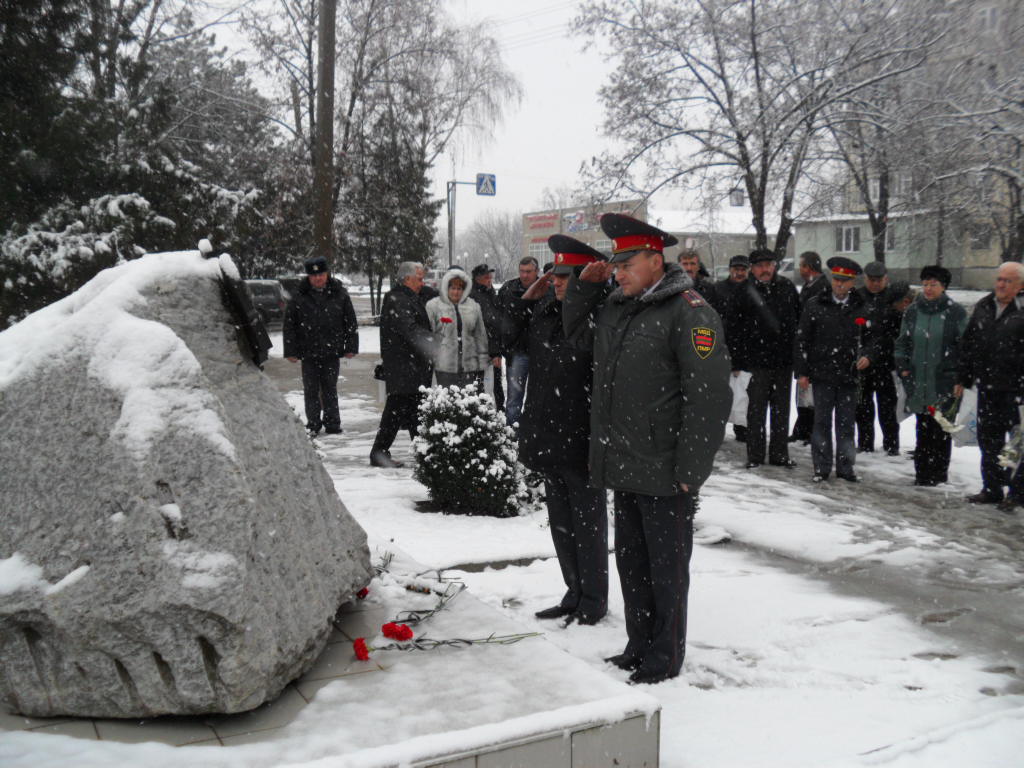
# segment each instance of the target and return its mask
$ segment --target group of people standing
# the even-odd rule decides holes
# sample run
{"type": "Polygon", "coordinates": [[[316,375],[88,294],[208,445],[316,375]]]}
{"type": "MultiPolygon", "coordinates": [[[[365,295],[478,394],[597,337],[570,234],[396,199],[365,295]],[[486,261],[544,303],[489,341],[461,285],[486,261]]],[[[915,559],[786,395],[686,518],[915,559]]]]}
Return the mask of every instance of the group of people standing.
{"type": "MultiPolygon", "coordinates": [[[[566,590],[557,604],[536,612],[537,617],[591,625],[606,615],[608,599],[607,489],[614,492],[615,563],[623,592],[627,640],[623,652],[607,659],[638,683],[656,683],[678,675],[684,659],[692,532],[699,490],[709,476],[733,401],[730,377],[749,372],[746,442],[748,469],[767,463],[792,469],[789,442],[810,438],[816,483],[835,476],[856,483],[855,452],[873,450],[876,413],[882,430],[882,449],[894,456],[900,453],[895,371],[906,390],[906,410],[917,414],[916,482],[922,486],[946,482],[951,442],[930,413],[971,386],[978,387],[983,489],[972,502],[1024,504],[1024,486],[997,461],[1008,431],[1020,421],[1017,408],[1024,391],[1024,266],[1009,262],[1000,268],[994,293],[980,301],[971,317],[945,294],[951,274],[939,265],[921,270],[922,294],[915,299],[907,283],[890,284],[883,263],[868,264],[862,289],[853,287],[862,267],[844,256],[829,259],[826,279],[817,253],[800,256],[803,291],[777,274],[774,253],[760,250],[731,259],[729,278],[716,284],[701,277],[697,254],[684,251],[678,264],[664,257],[677,238],[627,215],[604,214],[599,223],[613,245],[610,257],[564,234],[548,238],[553,260],[542,274],[532,257],[520,261],[519,276],[495,292],[489,265],[447,271],[436,296],[424,286],[424,266],[403,262],[382,306],[380,335],[387,399],[369,461],[376,467],[402,466],[389,453],[399,429],[415,435],[421,386],[482,383],[487,367],[494,368],[496,406],[501,409],[503,357],[507,373],[506,418],[517,429],[520,461],[543,475],[551,532],[566,590]],[[798,419],[788,434],[793,379],[798,387],[798,419]]],[[[307,262],[309,284],[289,306],[285,324],[285,355],[303,361],[303,384],[320,388],[320,401],[306,393],[308,427],[336,426],[335,409],[317,407],[327,393],[317,355],[337,358],[359,351],[343,308],[341,340],[323,350],[303,340],[326,318],[332,295],[325,264],[307,262]]]]}

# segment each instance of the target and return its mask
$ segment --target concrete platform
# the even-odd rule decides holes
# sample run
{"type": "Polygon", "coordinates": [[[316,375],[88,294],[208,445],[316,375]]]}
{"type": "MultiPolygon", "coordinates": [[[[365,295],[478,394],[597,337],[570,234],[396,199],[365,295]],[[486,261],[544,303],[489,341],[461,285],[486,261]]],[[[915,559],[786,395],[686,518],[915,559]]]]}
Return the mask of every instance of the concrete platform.
{"type": "MultiPolygon", "coordinates": [[[[423,610],[436,606],[438,597],[408,591],[409,574],[424,572],[420,566],[399,554],[372,586],[369,598],[347,607],[337,618],[329,643],[312,669],[289,685],[276,701],[247,713],[221,716],[160,718],[149,721],[26,718],[9,714],[0,715],[0,761],[7,765],[66,765],[70,753],[76,766],[271,766],[315,764],[325,766],[430,766],[440,768],[592,768],[630,766],[653,768],[659,764],[659,704],[653,697],[605,675],[537,636],[512,644],[402,651],[371,651],[371,661],[357,661],[351,643],[360,636],[376,647],[390,642],[379,636],[380,626],[406,610],[423,610]]],[[[522,632],[505,616],[463,591],[439,613],[414,627],[417,637],[474,639],[522,632]]]]}

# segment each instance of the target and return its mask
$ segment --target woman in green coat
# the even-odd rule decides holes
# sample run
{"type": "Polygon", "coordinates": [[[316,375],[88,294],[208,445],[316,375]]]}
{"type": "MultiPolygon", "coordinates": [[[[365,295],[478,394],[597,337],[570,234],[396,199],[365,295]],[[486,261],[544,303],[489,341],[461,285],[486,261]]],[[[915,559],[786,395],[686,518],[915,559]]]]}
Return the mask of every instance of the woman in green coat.
{"type": "Polygon", "coordinates": [[[895,347],[895,364],[906,390],[905,412],[916,414],[915,485],[932,486],[946,482],[951,453],[951,438],[934,418],[929,408],[940,411],[945,410],[953,401],[958,344],[969,320],[966,311],[945,293],[951,279],[950,271],[940,266],[927,266],[921,270],[922,294],[905,312],[895,347]]]}

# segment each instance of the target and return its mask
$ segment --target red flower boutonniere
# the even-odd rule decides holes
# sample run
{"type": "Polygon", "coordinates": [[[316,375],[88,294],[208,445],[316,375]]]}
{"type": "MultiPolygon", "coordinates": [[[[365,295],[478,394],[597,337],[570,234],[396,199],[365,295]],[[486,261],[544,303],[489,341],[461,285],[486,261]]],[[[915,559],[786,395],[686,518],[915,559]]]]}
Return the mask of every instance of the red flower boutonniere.
{"type": "Polygon", "coordinates": [[[414,634],[410,627],[405,624],[398,624],[394,622],[387,622],[382,627],[382,634],[387,638],[402,642],[413,639],[414,634]]]}
{"type": "Polygon", "coordinates": [[[440,322],[444,324],[449,324],[453,322],[453,319],[445,316],[440,318],[440,322]]]}
{"type": "Polygon", "coordinates": [[[369,660],[369,650],[364,638],[358,638],[353,642],[354,649],[357,659],[364,661],[369,660]]]}
{"type": "Polygon", "coordinates": [[[868,321],[863,317],[857,317],[854,322],[857,326],[863,327],[867,325],[868,321]]]}

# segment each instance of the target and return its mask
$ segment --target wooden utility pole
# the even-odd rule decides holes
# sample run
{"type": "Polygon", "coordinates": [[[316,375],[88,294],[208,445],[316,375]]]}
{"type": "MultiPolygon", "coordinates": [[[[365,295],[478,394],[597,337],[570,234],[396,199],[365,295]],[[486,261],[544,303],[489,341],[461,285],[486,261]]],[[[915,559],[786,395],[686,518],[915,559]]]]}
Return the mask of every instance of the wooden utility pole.
{"type": "Polygon", "coordinates": [[[336,0],[319,0],[318,49],[318,85],[316,95],[316,129],[314,141],[313,195],[314,205],[313,225],[314,255],[325,257],[333,269],[333,193],[334,95],[336,0]]]}

